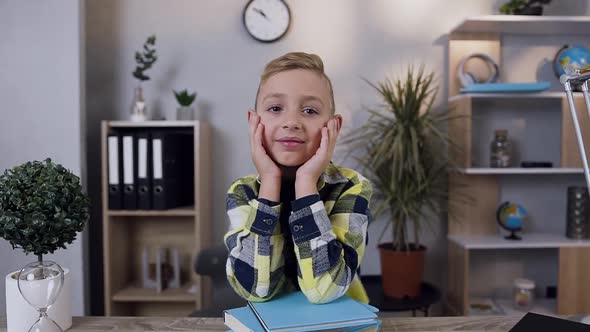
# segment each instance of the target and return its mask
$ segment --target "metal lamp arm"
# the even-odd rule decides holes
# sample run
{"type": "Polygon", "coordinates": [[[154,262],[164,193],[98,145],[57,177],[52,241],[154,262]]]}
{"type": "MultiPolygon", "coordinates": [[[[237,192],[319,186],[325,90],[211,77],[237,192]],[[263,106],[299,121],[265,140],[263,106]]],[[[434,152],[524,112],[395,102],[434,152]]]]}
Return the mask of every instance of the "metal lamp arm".
{"type": "Polygon", "coordinates": [[[575,105],[572,87],[572,83],[581,84],[583,94],[589,118],[590,118],[590,97],[588,80],[590,80],[590,67],[582,70],[577,69],[569,72],[571,73],[564,74],[560,77],[560,81],[564,86],[573,120],[580,153],[582,159],[587,186],[590,195],[590,170],[583,137],[575,105]]]}

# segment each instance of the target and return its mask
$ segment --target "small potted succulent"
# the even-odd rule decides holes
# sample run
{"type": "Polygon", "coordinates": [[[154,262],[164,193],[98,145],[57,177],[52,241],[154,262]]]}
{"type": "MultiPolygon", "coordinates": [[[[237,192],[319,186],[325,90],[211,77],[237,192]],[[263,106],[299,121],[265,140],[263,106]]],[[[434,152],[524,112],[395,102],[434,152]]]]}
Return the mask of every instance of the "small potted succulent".
{"type": "Polygon", "coordinates": [[[194,110],[191,106],[194,101],[196,97],[196,92],[192,93],[192,94],[187,91],[187,88],[179,92],[173,90],[176,99],[180,106],[177,109],[177,120],[194,120],[194,110]]]}
{"type": "MultiPolygon", "coordinates": [[[[0,236],[9,242],[14,249],[20,248],[27,254],[37,255],[38,266],[44,266],[43,255],[51,253],[60,248],[64,249],[75,240],[78,232],[82,231],[89,217],[89,198],[82,190],[79,178],[61,165],[47,160],[28,162],[5,171],[0,177],[0,236]]],[[[23,282],[18,279],[31,281],[31,274],[24,275],[18,270],[6,275],[7,323],[8,331],[27,331],[39,317],[39,313],[33,308],[30,299],[23,298],[25,294],[19,291],[23,282]]],[[[63,268],[61,290],[54,303],[47,312],[49,317],[53,320],[64,330],[68,329],[71,325],[70,281],[71,277],[67,268],[63,268]]],[[[42,284],[44,279],[52,278],[41,269],[35,279],[42,284]]],[[[38,297],[45,295],[40,289],[38,297]]]]}
{"type": "Polygon", "coordinates": [[[157,57],[155,48],[156,36],[154,35],[148,37],[143,46],[143,50],[135,52],[135,60],[137,65],[132,74],[135,78],[139,80],[139,83],[135,90],[133,102],[131,108],[131,121],[135,121],[138,122],[147,120],[147,111],[141,83],[150,79],[145,72],[150,69],[157,60],[157,57]]]}

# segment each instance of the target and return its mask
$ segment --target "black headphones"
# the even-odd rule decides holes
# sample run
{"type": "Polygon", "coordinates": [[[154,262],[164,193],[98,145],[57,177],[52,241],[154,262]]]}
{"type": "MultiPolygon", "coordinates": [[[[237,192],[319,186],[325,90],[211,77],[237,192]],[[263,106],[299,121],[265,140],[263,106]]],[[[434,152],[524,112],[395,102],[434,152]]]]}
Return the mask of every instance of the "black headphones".
{"type": "Polygon", "coordinates": [[[496,62],[488,55],[484,53],[474,53],[464,57],[461,61],[458,67],[458,71],[457,75],[460,82],[463,87],[467,87],[469,85],[477,83],[490,83],[494,82],[498,79],[499,73],[499,68],[496,62]],[[466,62],[473,58],[478,58],[484,61],[488,66],[490,72],[490,76],[487,80],[483,82],[479,82],[474,74],[465,71],[464,67],[465,67],[466,62]]]}

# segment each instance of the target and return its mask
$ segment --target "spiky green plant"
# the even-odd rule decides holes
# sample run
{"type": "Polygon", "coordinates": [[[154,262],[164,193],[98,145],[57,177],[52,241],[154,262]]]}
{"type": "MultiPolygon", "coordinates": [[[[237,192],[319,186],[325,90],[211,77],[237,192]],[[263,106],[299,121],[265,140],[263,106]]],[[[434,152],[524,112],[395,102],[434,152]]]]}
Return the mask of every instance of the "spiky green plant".
{"type": "Polygon", "coordinates": [[[187,89],[185,89],[179,92],[173,90],[176,99],[181,106],[185,106],[186,107],[191,105],[194,101],[196,97],[196,92],[195,92],[191,94],[188,93],[187,89]]]}
{"type": "Polygon", "coordinates": [[[434,82],[434,73],[425,73],[423,65],[417,71],[411,66],[402,79],[387,79],[376,84],[364,80],[378,92],[383,102],[378,108],[367,108],[369,115],[367,122],[359,128],[345,136],[343,142],[351,151],[362,152],[355,157],[375,188],[375,200],[378,204],[374,212],[375,218],[388,211],[391,222],[386,225],[378,241],[380,242],[387,229],[391,227],[393,243],[393,250],[409,250],[420,247],[420,234],[433,217],[445,210],[448,193],[446,186],[447,170],[451,166],[446,153],[450,140],[444,128],[449,118],[449,111],[433,111],[433,105],[439,88],[434,82]],[[409,240],[409,227],[413,227],[414,233],[413,245],[409,240]]]}

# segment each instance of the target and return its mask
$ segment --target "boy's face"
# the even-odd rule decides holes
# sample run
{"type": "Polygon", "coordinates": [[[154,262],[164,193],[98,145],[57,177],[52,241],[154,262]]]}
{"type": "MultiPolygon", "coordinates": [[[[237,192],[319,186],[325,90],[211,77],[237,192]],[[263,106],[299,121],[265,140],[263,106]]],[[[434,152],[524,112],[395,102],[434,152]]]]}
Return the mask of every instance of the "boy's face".
{"type": "Polygon", "coordinates": [[[263,143],[267,152],[274,161],[281,166],[300,166],[312,157],[318,149],[321,139],[321,130],[333,116],[328,82],[318,74],[312,71],[303,69],[295,69],[277,73],[267,79],[260,88],[259,94],[257,98],[257,112],[264,127],[263,143]]]}

